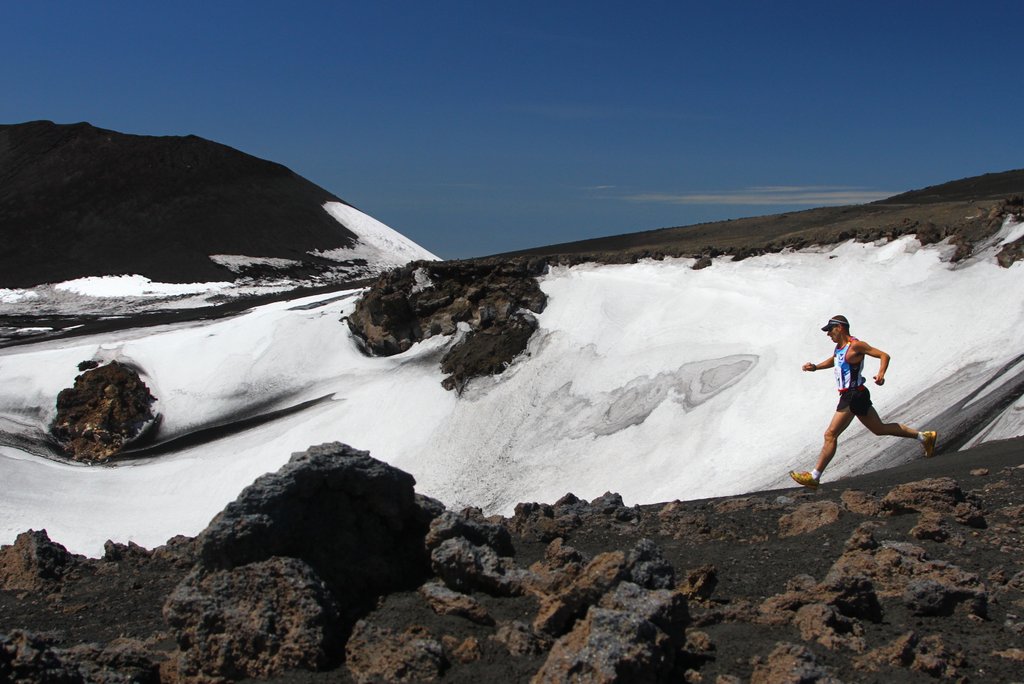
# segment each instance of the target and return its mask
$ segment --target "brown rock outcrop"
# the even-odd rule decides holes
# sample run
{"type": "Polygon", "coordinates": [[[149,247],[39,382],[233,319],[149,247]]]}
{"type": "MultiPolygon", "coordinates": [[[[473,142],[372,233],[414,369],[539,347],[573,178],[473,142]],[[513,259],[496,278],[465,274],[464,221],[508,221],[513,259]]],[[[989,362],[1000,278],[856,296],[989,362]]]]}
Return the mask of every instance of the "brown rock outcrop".
{"type": "Polygon", "coordinates": [[[222,678],[267,677],[292,668],[320,669],[332,664],[341,648],[338,620],[333,598],[322,581],[306,563],[297,559],[276,557],[233,569],[211,572],[195,571],[183,580],[169,597],[164,607],[164,616],[176,635],[180,650],[176,671],[181,680],[202,682],[222,678]]]}
{"type": "Polygon", "coordinates": [[[431,569],[450,588],[459,592],[481,591],[494,596],[515,596],[524,593],[525,572],[515,564],[514,559],[501,557],[489,546],[478,546],[463,537],[456,537],[444,541],[431,552],[431,569]]]}
{"type": "Polygon", "coordinates": [[[535,630],[556,636],[565,633],[576,619],[583,616],[591,605],[596,604],[601,597],[629,575],[625,554],[620,551],[599,554],[587,565],[576,579],[562,591],[554,595],[542,597],[541,604],[533,624],[535,630]]]}
{"type": "Polygon", "coordinates": [[[928,559],[925,549],[906,542],[881,542],[877,547],[848,550],[836,560],[825,579],[825,584],[868,580],[876,587],[879,596],[898,598],[917,615],[943,615],[951,613],[958,606],[963,605],[969,614],[985,617],[989,593],[978,576],[947,562],[928,559]]]}
{"type": "Polygon", "coordinates": [[[625,506],[620,494],[612,492],[607,492],[591,501],[581,500],[570,492],[553,504],[528,502],[520,503],[515,506],[513,518],[507,522],[510,530],[521,536],[538,541],[549,542],[559,537],[569,537],[573,531],[583,526],[596,524],[616,526],[630,524],[638,518],[637,509],[625,506]]]}
{"type": "Polygon", "coordinates": [[[818,663],[812,652],[804,646],[788,643],[779,643],[766,657],[755,659],[753,672],[750,679],[750,684],[841,684],[841,680],[832,675],[825,667],[818,663]]]}
{"type": "Polygon", "coordinates": [[[910,512],[928,512],[954,518],[957,522],[971,527],[982,528],[986,526],[985,518],[977,505],[968,499],[955,480],[948,477],[942,477],[911,482],[894,487],[881,501],[883,511],[889,514],[900,514],[910,512]]]}
{"type": "Polygon", "coordinates": [[[818,603],[810,603],[797,610],[792,622],[799,630],[802,638],[806,641],[815,641],[831,650],[843,647],[861,653],[865,647],[863,626],[859,622],[840,613],[835,606],[818,603]]]}
{"type": "Polygon", "coordinates": [[[674,568],[662,559],[660,548],[648,539],[641,539],[628,554],[620,551],[602,553],[594,557],[563,589],[551,594],[540,594],[540,606],[533,625],[535,630],[555,636],[563,634],[594,605],[625,581],[648,590],[673,588],[675,584],[674,568]]]}
{"type": "Polygon", "coordinates": [[[917,632],[911,631],[899,637],[889,644],[871,651],[853,662],[856,668],[872,671],[877,671],[885,667],[903,667],[938,678],[953,678],[959,674],[959,669],[967,665],[964,658],[958,651],[948,647],[940,636],[934,635],[922,637],[917,632]]]}
{"type": "Polygon", "coordinates": [[[538,655],[550,649],[552,641],[548,636],[534,632],[527,624],[517,621],[511,621],[500,625],[491,639],[500,644],[513,656],[521,656],[538,655]]]}
{"type": "Polygon", "coordinates": [[[45,530],[33,531],[31,530],[18,535],[14,544],[0,548],[0,589],[11,591],[44,591],[51,588],[78,565],[80,557],[70,554],[65,547],[50,540],[45,530]]]}
{"type": "Polygon", "coordinates": [[[515,552],[508,529],[502,525],[490,522],[485,519],[479,509],[469,508],[458,513],[451,511],[444,511],[432,520],[425,541],[427,549],[432,551],[448,539],[462,537],[474,544],[488,546],[501,556],[512,556],[515,552]]]}
{"type": "Polygon", "coordinates": [[[156,420],[152,408],[155,399],[135,369],[116,361],[95,368],[90,361],[81,365],[85,372],[76,377],[74,386],[61,391],[56,399],[57,412],[50,428],[52,435],[70,458],[80,461],[103,461],[121,452],[127,444],[141,435],[156,420]]]}
{"type": "Polygon", "coordinates": [[[646,682],[667,681],[675,669],[677,654],[684,644],[684,632],[689,619],[686,599],[681,593],[665,590],[649,590],[625,581],[601,599],[600,604],[589,608],[584,618],[567,634],[556,641],[546,661],[531,681],[535,684],[574,681],[601,682],[646,682]]]}
{"type": "Polygon", "coordinates": [[[453,591],[440,582],[430,582],[420,587],[419,592],[426,600],[434,612],[440,615],[454,615],[465,618],[475,623],[483,625],[494,625],[495,621],[478,601],[471,596],[453,591]]]}
{"type": "Polygon", "coordinates": [[[779,522],[779,537],[786,537],[794,536],[811,532],[821,527],[838,521],[841,511],[839,505],[831,501],[821,501],[802,504],[793,511],[780,517],[779,522]]]}
{"type": "Polygon", "coordinates": [[[430,682],[439,678],[447,664],[443,644],[432,636],[422,627],[412,626],[401,632],[375,626],[361,620],[356,625],[345,649],[346,665],[356,682],[363,684],[382,682],[430,682]]]}
{"type": "Polygon", "coordinates": [[[120,639],[105,646],[94,644],[81,644],[68,648],[58,648],[49,638],[20,630],[15,630],[6,635],[0,634],[0,680],[6,684],[87,684],[92,682],[107,684],[160,684],[160,663],[145,646],[135,640],[120,639]]]}

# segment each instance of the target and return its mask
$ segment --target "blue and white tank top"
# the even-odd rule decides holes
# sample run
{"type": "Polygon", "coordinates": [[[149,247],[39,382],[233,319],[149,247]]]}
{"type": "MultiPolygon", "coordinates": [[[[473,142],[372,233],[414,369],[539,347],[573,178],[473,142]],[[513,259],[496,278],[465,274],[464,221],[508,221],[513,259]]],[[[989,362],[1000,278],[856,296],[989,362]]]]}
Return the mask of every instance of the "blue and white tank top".
{"type": "Polygon", "coordinates": [[[852,338],[844,347],[836,347],[834,353],[834,372],[838,391],[842,393],[864,385],[865,381],[862,374],[863,364],[863,357],[860,362],[855,364],[848,362],[846,358],[852,344],[857,338],[852,338]]]}

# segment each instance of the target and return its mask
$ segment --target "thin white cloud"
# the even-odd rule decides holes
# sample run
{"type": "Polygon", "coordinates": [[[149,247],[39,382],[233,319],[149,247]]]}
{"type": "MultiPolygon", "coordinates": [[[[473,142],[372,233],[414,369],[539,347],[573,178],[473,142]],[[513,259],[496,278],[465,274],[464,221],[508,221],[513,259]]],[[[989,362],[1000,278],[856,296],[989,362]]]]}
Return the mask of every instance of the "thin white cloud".
{"type": "Polygon", "coordinates": [[[631,105],[619,105],[600,103],[590,104],[565,102],[563,103],[528,103],[513,105],[507,109],[513,113],[557,121],[602,121],[617,120],[636,121],[696,119],[692,114],[658,108],[648,108],[631,105]]]}
{"type": "Polygon", "coordinates": [[[743,205],[836,206],[868,203],[888,198],[897,193],[847,186],[760,186],[740,190],[711,193],[641,193],[622,196],[621,199],[632,202],[689,205],[743,205]]]}

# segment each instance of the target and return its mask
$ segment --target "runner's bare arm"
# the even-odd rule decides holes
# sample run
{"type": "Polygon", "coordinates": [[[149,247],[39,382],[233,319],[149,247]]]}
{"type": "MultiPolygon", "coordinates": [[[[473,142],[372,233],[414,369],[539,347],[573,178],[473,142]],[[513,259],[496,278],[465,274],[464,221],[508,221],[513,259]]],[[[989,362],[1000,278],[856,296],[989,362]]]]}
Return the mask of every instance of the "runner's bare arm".
{"type": "Polygon", "coordinates": [[[830,356],[829,358],[819,363],[808,362],[803,365],[802,370],[810,372],[835,366],[834,365],[834,357],[830,356]]]}
{"type": "Polygon", "coordinates": [[[852,344],[851,350],[860,354],[869,356],[880,359],[879,369],[878,373],[874,376],[874,380],[877,385],[883,385],[885,380],[885,375],[891,358],[889,354],[872,346],[863,340],[858,340],[852,344]]]}

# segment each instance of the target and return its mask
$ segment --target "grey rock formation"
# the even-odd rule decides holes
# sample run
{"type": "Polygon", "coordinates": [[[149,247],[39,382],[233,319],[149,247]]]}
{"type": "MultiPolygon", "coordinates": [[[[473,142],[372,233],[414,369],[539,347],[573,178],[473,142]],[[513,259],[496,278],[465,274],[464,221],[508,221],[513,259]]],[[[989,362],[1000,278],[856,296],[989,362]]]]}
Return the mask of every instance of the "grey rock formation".
{"type": "Polygon", "coordinates": [[[480,262],[416,262],[383,274],[361,299],[347,320],[350,328],[370,354],[387,356],[403,352],[417,342],[436,335],[454,335],[462,324],[466,335],[442,359],[442,371],[448,375],[443,384],[446,389],[461,389],[473,377],[501,373],[516,356],[523,352],[538,323],[530,312],[539,313],[546,307],[546,298],[535,279],[547,268],[543,260],[514,260],[495,264],[480,262]]]}
{"type": "Polygon", "coordinates": [[[205,570],[226,570],[278,556],[301,558],[315,570],[336,597],[343,617],[351,617],[371,605],[375,596],[388,591],[419,586],[429,573],[424,539],[431,519],[417,504],[412,476],[341,443],[328,443],[295,454],[278,472],[261,476],[222,511],[198,537],[200,567],[205,570]]]}
{"type": "Polygon", "coordinates": [[[378,596],[419,586],[429,573],[424,540],[436,502],[415,497],[413,477],[341,443],[329,443],[297,453],[277,472],[260,477],[212,520],[196,540],[197,558],[194,568],[169,597],[163,610],[179,644],[178,674],[186,678],[263,677],[291,668],[318,669],[337,664],[348,632],[359,617],[373,607],[378,596]]]}

